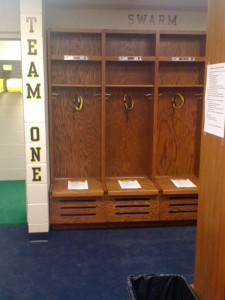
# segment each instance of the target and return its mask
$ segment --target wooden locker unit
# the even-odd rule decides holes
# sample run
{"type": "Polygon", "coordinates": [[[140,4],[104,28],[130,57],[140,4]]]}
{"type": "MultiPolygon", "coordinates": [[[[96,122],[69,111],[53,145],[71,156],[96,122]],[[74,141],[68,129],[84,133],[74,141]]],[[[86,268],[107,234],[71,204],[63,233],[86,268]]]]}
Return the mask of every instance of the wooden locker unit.
{"type": "MultiPolygon", "coordinates": [[[[202,102],[201,98],[203,87],[205,34],[201,32],[177,32],[98,30],[49,30],[48,37],[50,138],[51,176],[50,201],[50,218],[52,224],[98,224],[142,222],[174,220],[196,220],[198,188],[186,189],[177,189],[169,179],[188,177],[198,186],[202,102]],[[68,180],[87,180],[90,188],[82,191],[68,190],[67,185],[68,180]],[[136,180],[140,183],[142,189],[121,189],[118,180],[136,180]],[[176,94],[182,94],[186,100],[180,109],[174,109],[171,100],[176,94]],[[82,99],[83,105],[81,110],[75,110],[76,99],[82,99]]],[[[174,104],[179,105],[179,97],[174,104]]]]}
{"type": "Polygon", "coordinates": [[[152,33],[116,32],[106,31],[106,94],[110,95],[106,102],[106,183],[108,194],[108,201],[106,202],[108,219],[111,222],[123,222],[146,221],[158,220],[158,191],[151,180],[151,172],[152,168],[151,163],[153,139],[152,135],[153,125],[153,105],[155,73],[156,39],[156,34],[152,33]],[[121,188],[118,182],[119,178],[121,180],[134,179],[138,180],[142,188],[141,190],[125,190],[121,188]]]}
{"type": "Polygon", "coordinates": [[[199,171],[200,149],[201,124],[202,116],[202,100],[204,79],[205,43],[205,34],[193,32],[187,33],[180,32],[175,34],[167,32],[161,32],[159,35],[159,55],[158,84],[157,121],[156,164],[156,181],[162,192],[162,196],[160,200],[160,220],[195,220],[197,216],[198,181],[199,171]],[[197,187],[197,188],[176,188],[171,181],[171,178],[185,179],[189,178],[197,187]],[[182,99],[184,100],[183,106],[182,99]]]}
{"type": "Polygon", "coordinates": [[[92,223],[101,222],[104,217],[101,210],[104,192],[102,184],[101,163],[101,125],[101,114],[102,72],[102,33],[96,31],[82,32],[70,31],[66,32],[50,31],[48,40],[49,70],[50,74],[49,79],[50,83],[49,94],[50,128],[51,183],[50,196],[50,221],[54,224],[92,223]],[[73,180],[87,180],[90,188],[86,191],[68,190],[68,179],[73,180]],[[83,100],[83,107],[80,106],[83,100]]]}

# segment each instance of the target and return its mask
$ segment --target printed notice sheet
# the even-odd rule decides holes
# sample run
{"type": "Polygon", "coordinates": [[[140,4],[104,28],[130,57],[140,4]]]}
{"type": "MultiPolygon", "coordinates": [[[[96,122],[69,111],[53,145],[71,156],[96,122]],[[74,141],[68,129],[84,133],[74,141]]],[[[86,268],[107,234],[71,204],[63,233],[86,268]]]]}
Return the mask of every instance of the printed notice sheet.
{"type": "Polygon", "coordinates": [[[122,189],[140,189],[141,187],[138,181],[136,180],[118,180],[119,184],[122,189]]]}
{"type": "Polygon", "coordinates": [[[224,131],[225,109],[225,63],[216,64],[208,65],[207,68],[206,92],[205,97],[205,110],[204,127],[204,131],[222,138],[224,138],[224,131]]]}
{"type": "Polygon", "coordinates": [[[83,181],[68,181],[68,190],[88,190],[88,184],[87,180],[83,181]]]}
{"type": "Polygon", "coordinates": [[[188,179],[171,179],[171,180],[177,188],[193,188],[197,186],[190,180],[188,179]]]}

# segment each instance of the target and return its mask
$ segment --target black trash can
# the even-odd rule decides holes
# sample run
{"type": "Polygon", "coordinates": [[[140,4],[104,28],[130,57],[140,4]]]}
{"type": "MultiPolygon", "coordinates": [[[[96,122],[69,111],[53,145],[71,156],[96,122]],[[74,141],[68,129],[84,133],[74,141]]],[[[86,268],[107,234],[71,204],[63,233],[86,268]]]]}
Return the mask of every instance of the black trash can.
{"type": "Polygon", "coordinates": [[[132,276],[128,277],[127,282],[127,288],[129,296],[129,300],[199,300],[194,293],[184,277],[177,275],[158,275],[152,274],[154,275],[142,275],[132,276]]]}

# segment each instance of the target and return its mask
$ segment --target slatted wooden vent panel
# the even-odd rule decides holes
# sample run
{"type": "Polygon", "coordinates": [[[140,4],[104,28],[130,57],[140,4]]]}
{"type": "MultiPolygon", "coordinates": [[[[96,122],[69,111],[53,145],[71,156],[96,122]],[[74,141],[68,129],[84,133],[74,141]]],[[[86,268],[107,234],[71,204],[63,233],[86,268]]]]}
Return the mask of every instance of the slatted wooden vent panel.
{"type": "Polygon", "coordinates": [[[75,224],[82,223],[100,223],[104,221],[103,205],[101,199],[97,198],[77,198],[75,199],[53,199],[50,204],[51,214],[51,220],[52,224],[68,224],[77,223],[75,224]]]}
{"type": "Polygon", "coordinates": [[[168,196],[166,197],[161,199],[160,202],[160,220],[164,221],[165,220],[196,220],[197,216],[197,212],[198,204],[197,197],[193,197],[189,196],[185,197],[177,196],[168,196]]]}
{"type": "Polygon", "coordinates": [[[151,221],[158,220],[159,205],[157,200],[154,198],[151,199],[147,198],[123,198],[118,197],[111,200],[107,202],[107,218],[109,222],[138,222],[151,221]]]}

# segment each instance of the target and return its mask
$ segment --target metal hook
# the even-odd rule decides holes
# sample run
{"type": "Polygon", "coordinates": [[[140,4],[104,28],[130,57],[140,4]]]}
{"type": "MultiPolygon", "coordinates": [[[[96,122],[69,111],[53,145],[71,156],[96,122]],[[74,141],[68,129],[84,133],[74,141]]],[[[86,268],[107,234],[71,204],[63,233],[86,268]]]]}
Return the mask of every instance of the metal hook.
{"type": "Polygon", "coordinates": [[[95,94],[95,95],[97,99],[97,100],[101,100],[102,96],[101,94],[95,94]]]}
{"type": "Polygon", "coordinates": [[[111,97],[111,93],[107,93],[104,95],[106,95],[105,99],[107,100],[108,99],[111,97]]]}
{"type": "Polygon", "coordinates": [[[148,100],[152,100],[152,94],[150,93],[144,95],[146,96],[148,100]]]}
{"type": "Polygon", "coordinates": [[[158,93],[158,98],[162,97],[163,95],[161,92],[159,95],[158,93]]]}
{"type": "Polygon", "coordinates": [[[61,94],[59,93],[52,93],[52,98],[54,99],[61,94]]]}
{"type": "MultiPolygon", "coordinates": [[[[102,99],[102,94],[95,94],[95,95],[99,101],[100,100],[102,99]]],[[[111,94],[112,93],[108,93],[108,95],[106,92],[105,97],[106,100],[110,98],[111,94]]]]}
{"type": "Polygon", "coordinates": [[[202,99],[203,95],[202,93],[194,93],[194,97],[195,95],[198,99],[202,99]]]}

